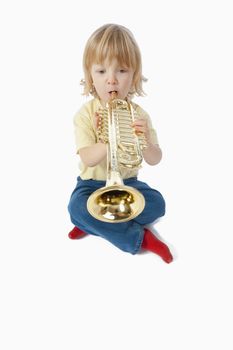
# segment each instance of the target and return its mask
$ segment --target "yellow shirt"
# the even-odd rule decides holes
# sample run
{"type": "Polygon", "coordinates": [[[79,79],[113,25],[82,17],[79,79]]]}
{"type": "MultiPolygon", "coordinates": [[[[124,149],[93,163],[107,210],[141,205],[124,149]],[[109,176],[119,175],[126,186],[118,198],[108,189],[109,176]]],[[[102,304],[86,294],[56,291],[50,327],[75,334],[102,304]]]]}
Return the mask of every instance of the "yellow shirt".
{"type": "MultiPolygon", "coordinates": [[[[80,110],[76,114],[74,117],[75,137],[77,154],[81,148],[91,146],[97,142],[97,131],[94,125],[94,114],[102,107],[98,98],[94,98],[82,106],[80,110]]],[[[102,180],[106,180],[107,172],[107,167],[106,158],[100,162],[100,163],[93,167],[87,167],[80,159],[80,177],[85,180],[85,179],[102,180]]],[[[136,111],[137,115],[148,120],[154,144],[158,144],[156,132],[153,128],[149,115],[138,105],[131,102],[133,106],[136,111]]],[[[121,167],[120,170],[122,178],[124,179],[132,177],[137,176],[138,172],[138,169],[129,169],[121,167]]]]}

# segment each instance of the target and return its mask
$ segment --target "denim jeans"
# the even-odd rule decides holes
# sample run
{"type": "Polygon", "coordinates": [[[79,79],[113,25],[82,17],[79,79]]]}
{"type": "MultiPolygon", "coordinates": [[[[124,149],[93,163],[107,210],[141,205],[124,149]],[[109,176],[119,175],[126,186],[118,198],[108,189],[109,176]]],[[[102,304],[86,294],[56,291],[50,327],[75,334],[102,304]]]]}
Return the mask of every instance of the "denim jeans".
{"type": "Polygon", "coordinates": [[[165,214],[165,202],[161,193],[134,177],[128,179],[124,179],[124,184],[135,188],[143,194],[145,198],[145,207],[141,214],[128,222],[116,223],[107,223],[96,219],[89,214],[86,203],[90,195],[96,190],[104,186],[106,182],[97,180],[83,180],[78,176],[76,187],[72,193],[68,206],[68,209],[72,223],[87,233],[104,238],[123,251],[135,254],[140,250],[144,235],[144,226],[146,226],[165,214]]]}

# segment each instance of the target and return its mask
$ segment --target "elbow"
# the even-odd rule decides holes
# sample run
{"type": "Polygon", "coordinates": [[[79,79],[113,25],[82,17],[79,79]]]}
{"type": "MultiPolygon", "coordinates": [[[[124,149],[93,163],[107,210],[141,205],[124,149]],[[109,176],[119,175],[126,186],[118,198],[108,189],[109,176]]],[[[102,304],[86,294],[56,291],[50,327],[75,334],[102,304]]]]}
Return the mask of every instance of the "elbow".
{"type": "Polygon", "coordinates": [[[162,151],[159,146],[155,146],[155,151],[152,153],[146,154],[145,152],[144,157],[144,158],[147,164],[152,165],[150,166],[156,165],[161,161],[162,157],[162,151]]]}
{"type": "Polygon", "coordinates": [[[82,162],[85,166],[90,167],[94,167],[96,165],[96,161],[91,154],[88,149],[84,148],[86,149],[82,149],[79,151],[79,155],[82,162]]]}
{"type": "Polygon", "coordinates": [[[83,159],[81,156],[81,159],[84,165],[88,167],[93,167],[97,164],[96,163],[93,159],[85,159],[87,158],[83,159]]]}
{"type": "Polygon", "coordinates": [[[158,158],[151,160],[147,160],[147,164],[151,165],[152,166],[159,164],[161,160],[161,156],[160,158],[158,158]]]}
{"type": "Polygon", "coordinates": [[[85,164],[89,167],[93,167],[97,165],[96,163],[92,162],[86,162],[85,164]]]}
{"type": "Polygon", "coordinates": [[[84,148],[79,150],[79,154],[82,161],[87,167],[93,167],[95,166],[103,160],[106,156],[107,151],[106,148],[105,144],[98,144],[98,143],[93,146],[84,148]]]}
{"type": "Polygon", "coordinates": [[[155,160],[153,165],[155,165],[159,163],[160,163],[160,162],[162,159],[162,153],[161,148],[155,160]]]}

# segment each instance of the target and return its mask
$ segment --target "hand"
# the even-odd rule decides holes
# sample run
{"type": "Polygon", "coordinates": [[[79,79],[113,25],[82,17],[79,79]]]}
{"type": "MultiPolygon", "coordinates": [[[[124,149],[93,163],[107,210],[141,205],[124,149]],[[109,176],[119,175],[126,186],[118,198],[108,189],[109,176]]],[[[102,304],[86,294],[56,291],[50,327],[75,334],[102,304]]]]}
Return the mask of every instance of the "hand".
{"type": "Polygon", "coordinates": [[[101,121],[101,117],[99,112],[95,112],[93,120],[94,120],[94,123],[95,129],[98,129],[100,125],[101,121]]]}
{"type": "Polygon", "coordinates": [[[148,125],[148,123],[146,119],[136,119],[132,125],[135,130],[135,132],[137,135],[144,134],[146,141],[148,142],[150,138],[150,131],[148,125]]]}
{"type": "Polygon", "coordinates": [[[97,142],[102,143],[107,143],[104,141],[106,141],[101,132],[101,124],[102,120],[101,113],[97,112],[95,112],[94,116],[93,120],[94,118],[94,124],[95,128],[97,131],[98,139],[97,137],[97,142]]]}

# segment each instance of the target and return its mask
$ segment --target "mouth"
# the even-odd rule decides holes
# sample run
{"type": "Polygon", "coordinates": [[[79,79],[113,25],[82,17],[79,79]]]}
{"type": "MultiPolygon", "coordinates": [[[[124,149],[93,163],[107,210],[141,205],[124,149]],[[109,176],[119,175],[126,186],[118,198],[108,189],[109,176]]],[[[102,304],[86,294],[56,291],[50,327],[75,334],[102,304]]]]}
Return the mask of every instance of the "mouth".
{"type": "Polygon", "coordinates": [[[108,94],[113,97],[114,95],[116,97],[118,93],[118,91],[114,90],[113,91],[109,91],[108,94]]]}

